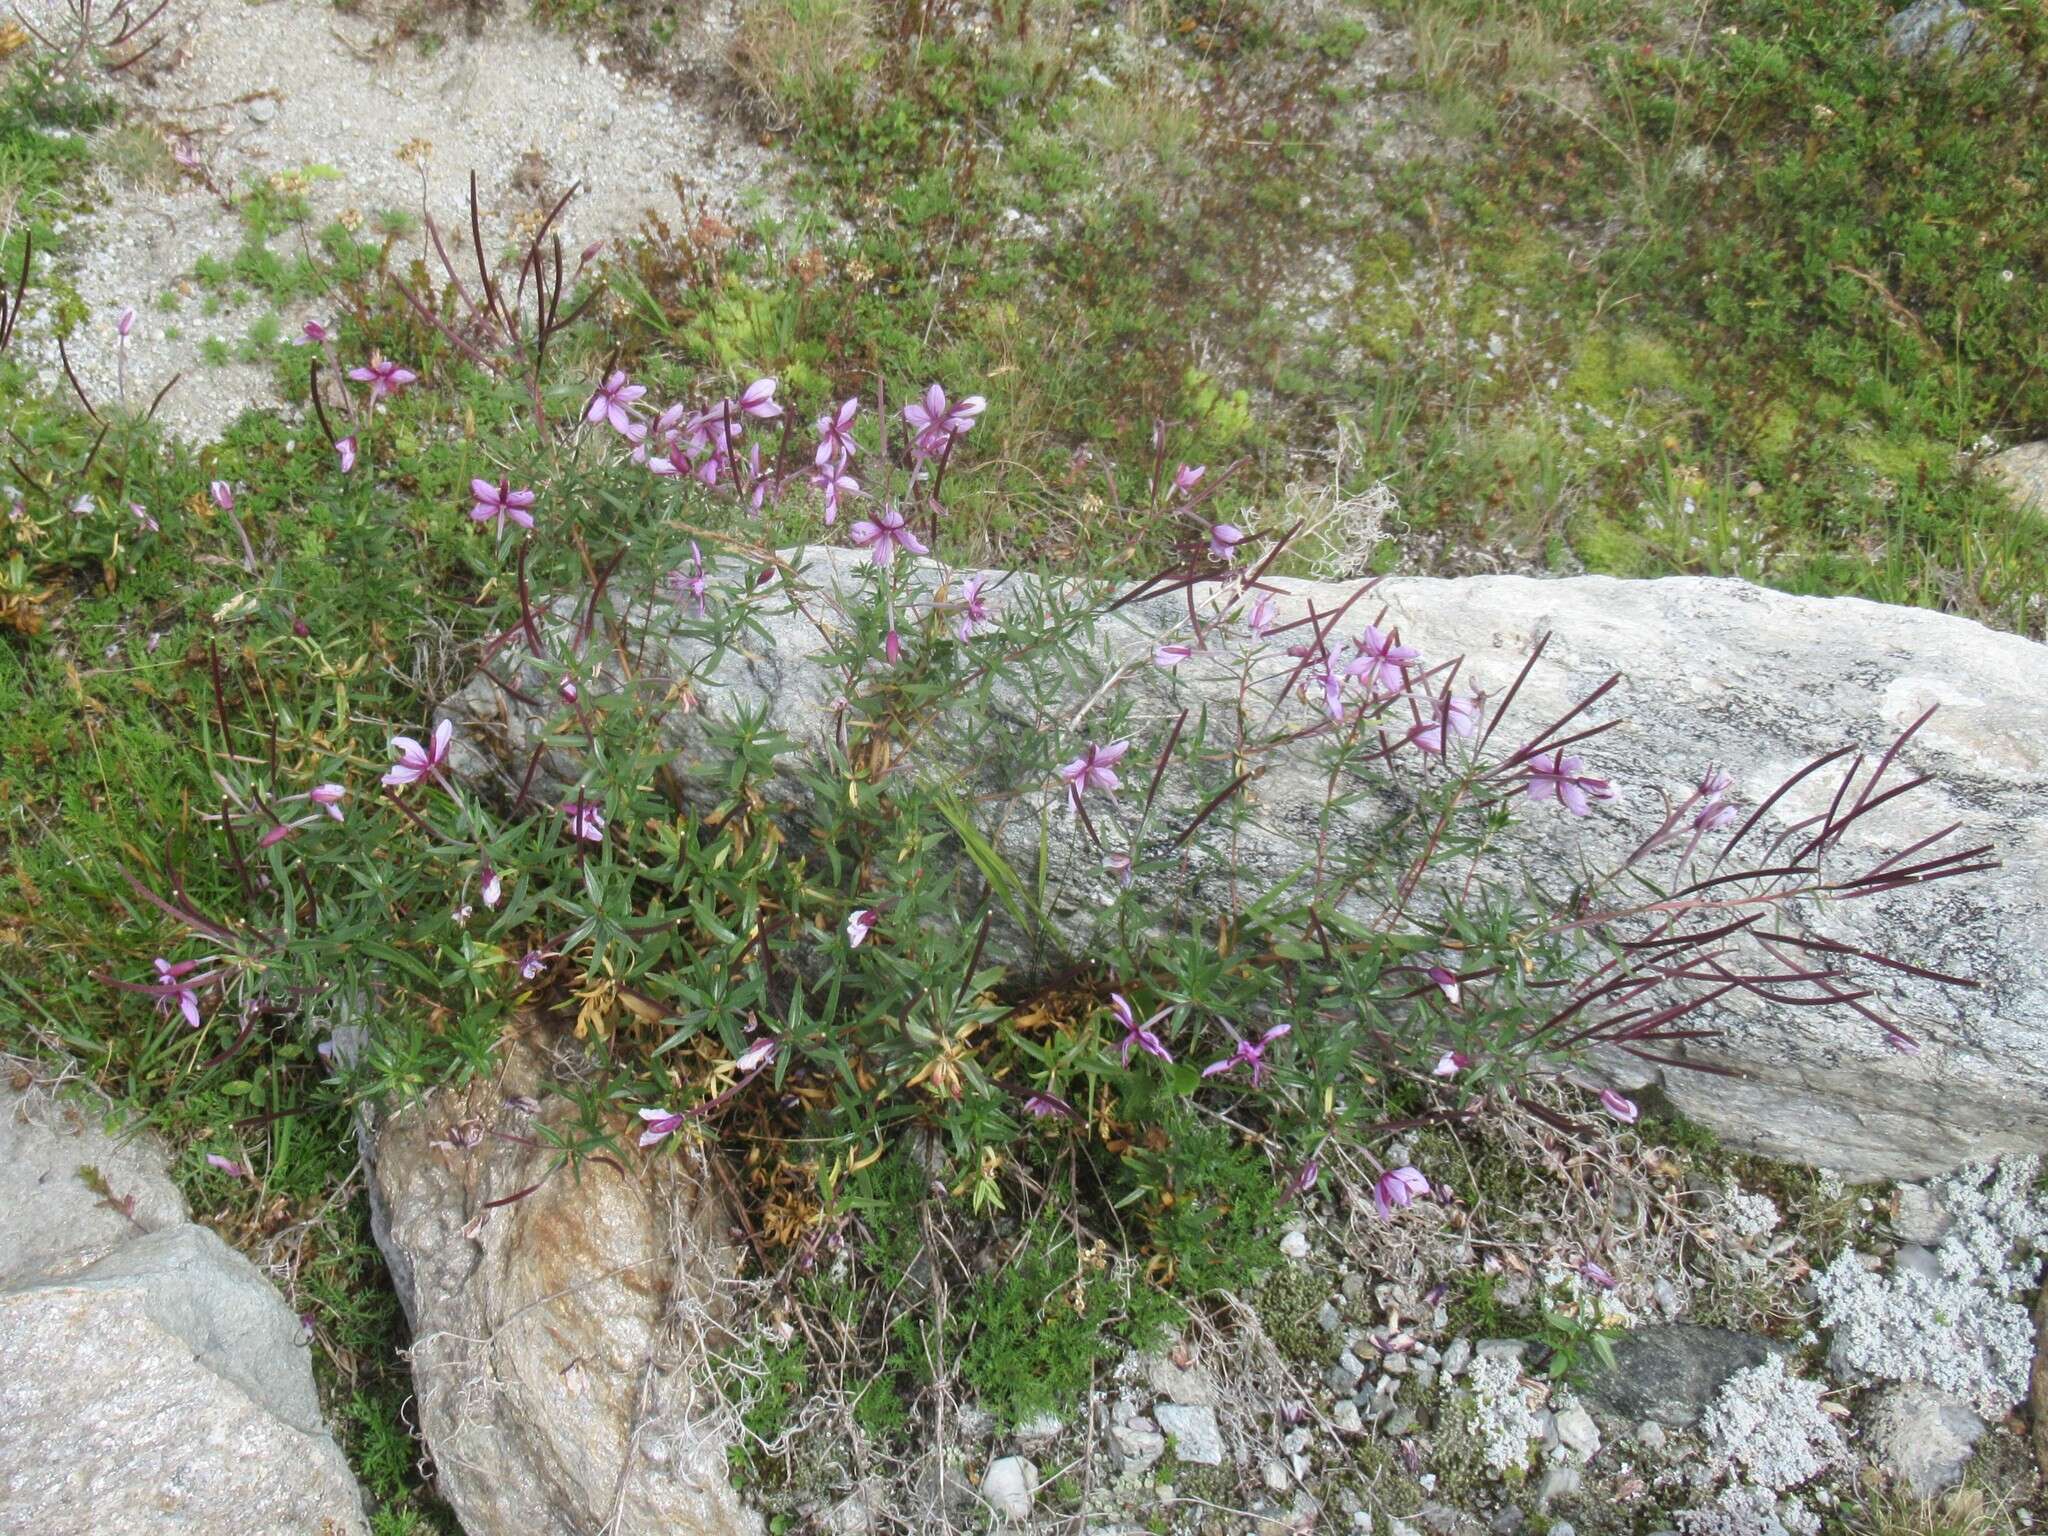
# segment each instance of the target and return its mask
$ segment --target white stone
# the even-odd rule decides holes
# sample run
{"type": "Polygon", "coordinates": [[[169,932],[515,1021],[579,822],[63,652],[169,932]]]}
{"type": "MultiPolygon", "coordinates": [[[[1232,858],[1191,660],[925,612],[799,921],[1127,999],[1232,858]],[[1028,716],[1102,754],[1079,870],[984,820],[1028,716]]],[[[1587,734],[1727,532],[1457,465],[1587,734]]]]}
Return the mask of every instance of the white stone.
{"type": "Polygon", "coordinates": [[[1009,1522],[1021,1524],[1029,1519],[1038,1485],[1038,1473],[1035,1464],[1023,1457],[1012,1455],[991,1462],[981,1482],[981,1496],[996,1513],[1009,1522]]]}
{"type": "Polygon", "coordinates": [[[1209,1407],[1162,1403],[1154,1406],[1153,1416],[1160,1429],[1172,1445],[1179,1460],[1193,1464],[1214,1466],[1221,1465],[1225,1458],[1224,1443],[1214,1410],[1209,1407]]]}

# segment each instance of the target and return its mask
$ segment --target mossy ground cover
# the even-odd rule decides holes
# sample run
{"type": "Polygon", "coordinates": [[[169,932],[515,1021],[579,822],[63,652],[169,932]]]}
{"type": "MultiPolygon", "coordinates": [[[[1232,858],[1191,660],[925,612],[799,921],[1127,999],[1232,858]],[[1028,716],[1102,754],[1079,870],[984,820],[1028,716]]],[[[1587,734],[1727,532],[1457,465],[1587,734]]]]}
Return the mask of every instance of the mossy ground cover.
{"type": "MultiPolygon", "coordinates": [[[[1728,0],[1701,16],[1636,5],[1417,0],[1388,12],[1181,0],[1140,12],[760,3],[741,63],[759,121],[799,167],[795,211],[734,227],[700,213],[683,185],[613,270],[610,298],[560,346],[551,408],[571,413],[602,366],[622,362],[657,388],[771,372],[806,410],[881,376],[988,388],[987,467],[961,495],[959,559],[1136,568],[1188,534],[1147,515],[1155,419],[1173,422],[1175,459],[1240,464],[1228,505],[1271,518],[1308,458],[1356,445],[1337,471],[1349,491],[1388,480],[1406,523],[1362,564],[1738,574],[1790,588],[1929,604],[2039,633],[2048,530],[1981,481],[1967,455],[1986,434],[2014,442],[2048,432],[2045,22],[2029,7],[1987,17],[1988,45],[1964,62],[1921,68],[1880,50],[1881,7],[1805,0],[1728,0]]],[[[232,1060],[208,1062],[176,1020],[109,993],[100,976],[144,974],[171,931],[128,880],[179,867],[198,906],[230,906],[239,875],[210,852],[206,819],[219,805],[190,742],[223,729],[235,750],[370,770],[461,676],[495,570],[452,507],[524,408],[516,389],[465,368],[385,283],[396,246],[328,231],[287,259],[269,241],[304,216],[285,195],[247,201],[248,241],[196,274],[206,295],[347,293],[346,345],[407,358],[437,381],[366,425],[379,477],[344,480],[308,424],[257,413],[199,452],[108,412],[107,430],[0,359],[7,483],[25,500],[0,545],[0,853],[14,897],[0,917],[0,1042],[72,1058],[173,1144],[196,1211],[247,1247],[287,1244],[290,1299],[314,1316],[322,1381],[383,1533],[450,1528],[422,1482],[406,1418],[399,1315],[367,1233],[348,1110],[303,1038],[260,1028],[232,1060]],[[270,740],[217,724],[219,689],[284,723],[270,740]],[[243,488],[232,515],[206,498],[215,478],[243,488]],[[246,1182],[207,1168],[209,1150],[250,1164],[246,1182]]],[[[1147,1281],[1109,1270],[1059,1333],[1029,1326],[1077,1263],[1071,1242],[1040,1224],[1002,1231],[1012,1263],[968,1287],[946,1335],[903,1334],[854,1412],[886,1439],[936,1349],[999,1411],[1021,1419],[1074,1394],[1082,1367],[1273,1260],[1274,1187],[1264,1166],[1224,1139],[1154,1151],[1130,1250],[1147,1281]]],[[[52,75],[25,49],[0,66],[0,271],[17,271],[26,237],[56,255],[97,169],[151,175],[149,145],[117,135],[111,95],[52,75]]],[[[856,1190],[897,1231],[929,1192],[883,1168],[856,1190]]],[[[306,356],[266,329],[245,343],[298,396],[306,356]]],[[[563,6],[550,20],[617,31],[619,15],[563,6]]],[[[661,17],[621,40],[659,47],[661,17]]]]}

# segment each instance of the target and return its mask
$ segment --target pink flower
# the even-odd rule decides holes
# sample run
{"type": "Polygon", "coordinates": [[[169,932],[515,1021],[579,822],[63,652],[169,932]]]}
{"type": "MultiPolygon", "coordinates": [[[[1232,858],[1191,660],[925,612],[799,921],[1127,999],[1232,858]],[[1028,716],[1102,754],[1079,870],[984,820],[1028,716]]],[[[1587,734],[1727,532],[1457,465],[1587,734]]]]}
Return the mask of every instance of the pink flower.
{"type": "Polygon", "coordinates": [[[1083,753],[1061,766],[1058,771],[1067,788],[1070,804],[1077,810],[1086,792],[1092,788],[1113,795],[1120,786],[1120,781],[1113,768],[1129,750],[1129,740],[1121,740],[1107,745],[1090,744],[1083,753]]]}
{"type": "Polygon", "coordinates": [[[981,594],[985,578],[978,575],[969,578],[963,583],[957,605],[959,616],[954,632],[962,643],[970,641],[978,628],[993,621],[989,606],[981,594]]]}
{"type": "Polygon", "coordinates": [[[1461,1052],[1449,1051],[1441,1055],[1431,1074],[1439,1078],[1451,1078],[1472,1065],[1471,1060],[1461,1052]]]}
{"type": "Polygon", "coordinates": [[[1613,1275],[1600,1265],[1589,1259],[1583,1259],[1577,1267],[1577,1273],[1582,1277],[1602,1290],[1613,1291],[1618,1284],[1613,1275]]]}
{"type": "Polygon", "coordinates": [[[950,405],[942,387],[935,383],[930,385],[921,400],[904,407],[901,417],[913,430],[915,454],[923,458],[935,458],[943,455],[955,439],[970,430],[987,405],[982,396],[970,396],[950,405]]]}
{"type": "Polygon", "coordinates": [[[628,436],[635,423],[631,409],[632,405],[646,394],[646,386],[632,384],[624,371],[614,371],[606,378],[593,395],[587,407],[584,420],[590,423],[608,422],[615,432],[628,436]]]}
{"type": "Polygon", "coordinates": [[[1068,1102],[1049,1092],[1041,1090],[1027,1094],[1023,1105],[1027,1113],[1038,1119],[1057,1119],[1071,1121],[1076,1118],[1074,1109],[1068,1102]]]}
{"type": "Polygon", "coordinates": [[[373,354],[370,363],[350,370],[348,376],[352,380],[369,384],[372,403],[389,396],[394,397],[419,378],[414,371],[401,367],[373,354]]]}
{"type": "Polygon", "coordinates": [[[869,549],[873,564],[879,566],[891,565],[898,547],[913,555],[923,555],[928,551],[909,527],[902,512],[893,505],[879,509],[874,520],[860,520],[851,527],[851,539],[856,546],[869,549]]]}
{"type": "Polygon", "coordinates": [[[1251,1075],[1251,1086],[1255,1089],[1263,1085],[1269,1071],[1265,1058],[1266,1048],[1275,1041],[1291,1033],[1291,1026],[1284,1022],[1267,1030],[1256,1042],[1238,1039],[1232,1055],[1212,1063],[1203,1069],[1201,1075],[1204,1079],[1229,1072],[1240,1065],[1249,1066],[1251,1075]]]}
{"type": "Polygon", "coordinates": [[[521,979],[530,982],[538,978],[546,966],[547,956],[539,950],[528,951],[522,958],[518,968],[521,979]]]}
{"type": "Polygon", "coordinates": [[[1435,984],[1451,1004],[1456,1005],[1461,1001],[1461,987],[1459,979],[1455,974],[1440,966],[1430,966],[1427,971],[1428,978],[1435,984]]]}
{"type": "Polygon", "coordinates": [[[1277,603],[1272,595],[1262,592],[1255,597],[1246,618],[1246,626],[1254,638],[1263,639],[1266,633],[1274,626],[1277,616],[1277,603]]]}
{"type": "Polygon", "coordinates": [[[564,677],[558,687],[558,694],[565,703],[573,706],[578,702],[580,695],[577,686],[573,680],[564,677]]]}
{"type": "Polygon", "coordinates": [[[136,317],[136,313],[132,306],[124,306],[117,314],[115,328],[120,342],[125,343],[131,334],[136,317]]]}
{"type": "Polygon", "coordinates": [[[1440,701],[1434,719],[1417,725],[1410,730],[1408,737],[1425,751],[1440,756],[1444,755],[1449,738],[1469,739],[1475,734],[1481,713],[1480,701],[1475,698],[1450,697],[1440,701]]]}
{"type": "Polygon", "coordinates": [[[156,519],[149,513],[145,507],[138,503],[130,502],[130,508],[132,514],[143,529],[152,533],[160,531],[160,527],[156,519]]]}
{"type": "Polygon", "coordinates": [[[500,874],[491,866],[487,864],[482,867],[481,874],[480,897],[487,909],[495,909],[502,897],[503,891],[503,883],[500,874]]]}
{"type": "Polygon", "coordinates": [[[850,915],[846,925],[846,934],[850,948],[858,948],[867,940],[877,923],[876,913],[869,909],[858,909],[850,915]]]}
{"type": "Polygon", "coordinates": [[[338,439],[334,445],[341,473],[345,475],[351,472],[357,460],[357,439],[352,435],[338,439]]]}
{"type": "Polygon", "coordinates": [[[207,1164],[234,1179],[242,1179],[248,1177],[248,1171],[245,1166],[229,1158],[216,1154],[207,1154],[205,1160],[207,1164]]]}
{"type": "Polygon", "coordinates": [[[857,480],[839,463],[829,463],[814,468],[807,478],[810,484],[820,490],[824,502],[826,526],[835,524],[842,499],[849,497],[858,497],[863,494],[857,480]]]}
{"type": "Polygon", "coordinates": [[[1103,870],[1112,876],[1124,888],[1131,886],[1133,865],[1129,853],[1111,853],[1104,856],[1102,863],[1103,870]]]}
{"type": "Polygon", "coordinates": [[[507,520],[529,529],[535,525],[530,509],[535,503],[535,493],[527,489],[511,489],[508,479],[501,478],[496,484],[474,477],[471,482],[474,505],[469,514],[474,522],[497,521],[501,529],[507,520]]]}
{"type": "Polygon", "coordinates": [[[1395,1210],[1406,1208],[1417,1198],[1429,1198],[1432,1189],[1425,1177],[1411,1165],[1382,1172],[1375,1186],[1374,1197],[1376,1212],[1381,1219],[1389,1219],[1395,1210]]]}
{"type": "Polygon", "coordinates": [[[835,411],[817,418],[816,425],[820,438],[813,461],[819,466],[842,465],[856,454],[856,444],[850,432],[860,405],[857,398],[848,398],[835,411]]]}
{"type": "Polygon", "coordinates": [[[772,1037],[763,1037],[750,1045],[735,1061],[736,1068],[743,1073],[751,1073],[759,1071],[774,1060],[779,1050],[779,1041],[772,1037]]]}
{"type": "Polygon", "coordinates": [[[1736,808],[1725,798],[1734,785],[1731,777],[1716,767],[1710,769],[1700,782],[1698,788],[1701,800],[1693,819],[1693,825],[1700,832],[1721,831],[1733,824],[1737,816],[1736,808]]]}
{"type": "Polygon", "coordinates": [[[688,1121],[687,1113],[675,1113],[662,1108],[643,1107],[637,1111],[639,1118],[646,1122],[646,1128],[638,1140],[638,1145],[644,1148],[655,1145],[681,1128],[688,1121]]]}
{"type": "Polygon", "coordinates": [[[1191,466],[1186,464],[1181,464],[1176,471],[1172,483],[1174,492],[1183,497],[1190,495],[1199,484],[1206,474],[1206,465],[1191,466]]]}
{"type": "Polygon", "coordinates": [[[1382,633],[1376,626],[1368,624],[1356,643],[1357,654],[1348,669],[1351,675],[1364,679],[1368,688],[1391,692],[1399,692],[1406,684],[1405,666],[1420,659],[1418,649],[1397,643],[1392,633],[1382,633]]]}
{"type": "Polygon", "coordinates": [[[1634,1102],[1611,1089],[1603,1088],[1599,1094],[1600,1103],[1611,1117],[1625,1124],[1633,1124],[1639,1119],[1639,1108],[1634,1102]]]}
{"type": "Polygon", "coordinates": [[[323,323],[313,320],[307,320],[302,327],[302,336],[295,344],[300,345],[309,344],[322,344],[331,339],[332,333],[323,323]]]}
{"type": "Polygon", "coordinates": [[[1233,561],[1237,548],[1246,538],[1244,531],[1235,525],[1227,523],[1217,523],[1210,527],[1208,533],[1208,549],[1214,559],[1226,563],[1233,561]]]}
{"type": "Polygon", "coordinates": [[[602,843],[606,834],[606,816],[600,804],[579,799],[564,803],[560,811],[567,819],[572,835],[581,840],[594,843],[602,843]]]}
{"type": "Polygon", "coordinates": [[[687,572],[681,568],[669,574],[668,583],[670,590],[679,597],[687,596],[694,601],[698,617],[703,616],[706,608],[705,597],[708,583],[699,547],[693,539],[691,546],[692,562],[687,572]]]}
{"type": "Polygon", "coordinates": [[[233,512],[235,505],[235,498],[232,488],[227,481],[215,480],[210,483],[209,494],[215,505],[223,512],[233,512]]]}
{"type": "Polygon", "coordinates": [[[1154,1028],[1172,1013],[1171,1007],[1161,1010],[1140,1025],[1127,1001],[1120,994],[1111,993],[1112,1014],[1124,1032],[1120,1050],[1120,1061],[1128,1068],[1133,1049],[1140,1049],[1171,1065],[1173,1057],[1154,1028]]]}
{"type": "Polygon", "coordinates": [[[901,639],[897,630],[892,626],[886,633],[884,640],[884,654],[886,663],[893,666],[900,662],[902,651],[901,639]]]}
{"type": "Polygon", "coordinates": [[[1612,800],[1619,796],[1610,781],[1584,774],[1582,760],[1578,757],[1552,753],[1541,753],[1528,760],[1527,797],[1533,801],[1558,800],[1576,817],[1589,815],[1590,800],[1612,800]]]}
{"type": "Polygon", "coordinates": [[[1282,1191],[1282,1204],[1304,1194],[1318,1182],[1320,1170],[1319,1155],[1312,1155],[1287,1181],[1282,1191]]]}
{"type": "Polygon", "coordinates": [[[403,736],[393,736],[390,747],[398,756],[398,760],[379,781],[386,787],[409,785],[430,777],[447,785],[442,773],[448,758],[453,728],[453,721],[445,719],[436,726],[431,739],[431,746],[424,747],[416,740],[403,736]]]}
{"type": "Polygon", "coordinates": [[[1192,647],[1184,643],[1170,643],[1157,646],[1154,652],[1154,665],[1164,670],[1173,670],[1192,656],[1194,652],[1192,647]]]}
{"type": "Polygon", "coordinates": [[[763,420],[778,418],[783,415],[783,407],[774,400],[778,382],[771,377],[758,379],[748,386],[738,401],[739,409],[746,415],[763,420]]]}
{"type": "Polygon", "coordinates": [[[190,1028],[198,1029],[202,1024],[196,987],[187,981],[199,967],[199,962],[189,961],[172,963],[159,956],[154,961],[158,979],[159,1008],[166,1011],[174,1001],[190,1028]]]}
{"type": "Polygon", "coordinates": [[[323,808],[333,820],[340,822],[344,820],[344,814],[340,807],[340,803],[347,793],[345,786],[335,783],[325,783],[314,786],[308,793],[308,798],[315,804],[323,808]]]}

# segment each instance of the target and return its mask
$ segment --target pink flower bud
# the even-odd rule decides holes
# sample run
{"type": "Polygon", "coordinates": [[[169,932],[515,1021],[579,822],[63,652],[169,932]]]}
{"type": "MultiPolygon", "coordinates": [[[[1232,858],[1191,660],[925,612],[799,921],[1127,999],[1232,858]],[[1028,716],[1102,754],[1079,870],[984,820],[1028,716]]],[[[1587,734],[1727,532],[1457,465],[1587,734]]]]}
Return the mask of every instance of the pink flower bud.
{"type": "Polygon", "coordinates": [[[235,505],[235,498],[231,486],[224,480],[213,480],[210,485],[210,496],[216,506],[223,512],[232,512],[235,505]]]}

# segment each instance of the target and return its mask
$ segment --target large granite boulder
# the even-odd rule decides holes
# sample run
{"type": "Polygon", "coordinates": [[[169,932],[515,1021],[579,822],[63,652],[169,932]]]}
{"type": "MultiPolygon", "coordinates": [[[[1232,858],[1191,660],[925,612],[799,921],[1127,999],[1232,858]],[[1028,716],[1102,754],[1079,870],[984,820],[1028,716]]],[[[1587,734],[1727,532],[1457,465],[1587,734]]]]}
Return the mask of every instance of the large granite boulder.
{"type": "MultiPolygon", "coordinates": [[[[1710,1075],[1613,1055],[1601,1067],[1627,1088],[1659,1080],[1676,1106],[1739,1146],[1867,1177],[1929,1175],[1968,1160],[2048,1146],[2048,648],[1933,611],[1788,595],[1725,579],[1389,579],[1358,609],[1345,634],[1380,608],[1431,661],[1463,655],[1462,683],[1500,699],[1540,637],[1551,639],[1514,706],[1514,740],[1563,713],[1615,671],[1625,678],[1591,716],[1621,724],[1582,750],[1628,794],[1581,824],[1558,815],[1528,817],[1506,874],[1564,886],[1587,861],[1611,860],[1657,823],[1660,791],[1681,799],[1710,764],[1735,774],[1745,810],[1814,758],[1848,745],[1875,758],[1934,705],[1886,780],[1925,773],[1929,783],[1856,819],[1834,854],[1846,865],[1892,853],[1953,822],[1948,848],[1993,844],[2003,868],[1915,890],[1828,906],[1805,921],[1819,936],[1979,979],[1972,991],[1883,970],[1858,975],[1920,1046],[1908,1055],[1850,1010],[1783,1007],[1722,1012],[1714,1039],[1677,1045],[1672,1054],[1734,1074],[1710,1075]]],[[[695,693],[697,708],[670,711],[664,729],[679,760],[706,755],[704,726],[749,708],[800,745],[821,750],[841,727],[843,680],[828,662],[834,600],[862,579],[856,559],[841,551],[810,551],[801,568],[806,601],[755,594],[756,631],[730,650],[680,632],[683,611],[668,594],[608,594],[610,639],[585,660],[612,687],[611,652],[640,656],[640,676],[695,693]]],[[[1028,807],[988,832],[1021,869],[1048,858],[1046,915],[1056,947],[1083,954],[1110,877],[1077,838],[1041,835],[1056,797],[1001,783],[986,741],[1067,728],[999,692],[996,720],[957,750],[983,802],[1028,807]]],[[[510,653],[450,698],[457,774],[508,794],[519,782],[549,794],[573,781],[581,765],[561,740],[538,753],[553,687],[510,653]]],[[[1298,869],[1312,846],[1326,782],[1306,755],[1267,758],[1245,793],[1251,816],[1224,860],[1198,858],[1160,903],[1216,901],[1298,869]]],[[[1235,719],[1237,678],[1195,663],[1169,673],[1148,664],[1155,642],[1185,624],[1186,597],[1132,603],[1101,621],[1095,671],[1074,676],[1076,704],[1116,669],[1137,718],[1166,722],[1184,706],[1235,719]]],[[[1810,778],[1769,809],[1756,842],[1829,810],[1840,768],[1810,778]]],[[[1279,580],[1281,621],[1339,607],[1356,589],[1279,580]]],[[[552,650],[565,650],[580,604],[564,597],[545,616],[552,650]]],[[[999,602],[1027,603],[1033,587],[989,574],[999,602]]],[[[1177,809],[1200,803],[1198,787],[1168,783],[1161,793],[1177,809]]],[[[738,600],[730,583],[712,601],[738,600]]]]}
{"type": "Polygon", "coordinates": [[[723,1289],[735,1272],[726,1207],[693,1154],[672,1149],[624,1167],[608,1156],[569,1167],[548,1132],[576,1106],[547,1088],[551,1058],[534,1037],[507,1040],[501,1068],[490,1080],[440,1090],[365,1126],[374,1229],[413,1327],[412,1365],[421,1433],[435,1462],[437,1486],[472,1536],[757,1536],[760,1521],[743,1507],[725,1475],[732,1419],[708,1375],[708,1354],[722,1343],[723,1289]]]}
{"type": "Polygon", "coordinates": [[[158,1536],[367,1536],[360,1492],[321,1417],[302,1326],[261,1271],[210,1231],[185,1221],[185,1206],[152,1142],[116,1142],[79,1110],[32,1089],[0,1089],[0,1529],[52,1536],[158,1536]]]}

